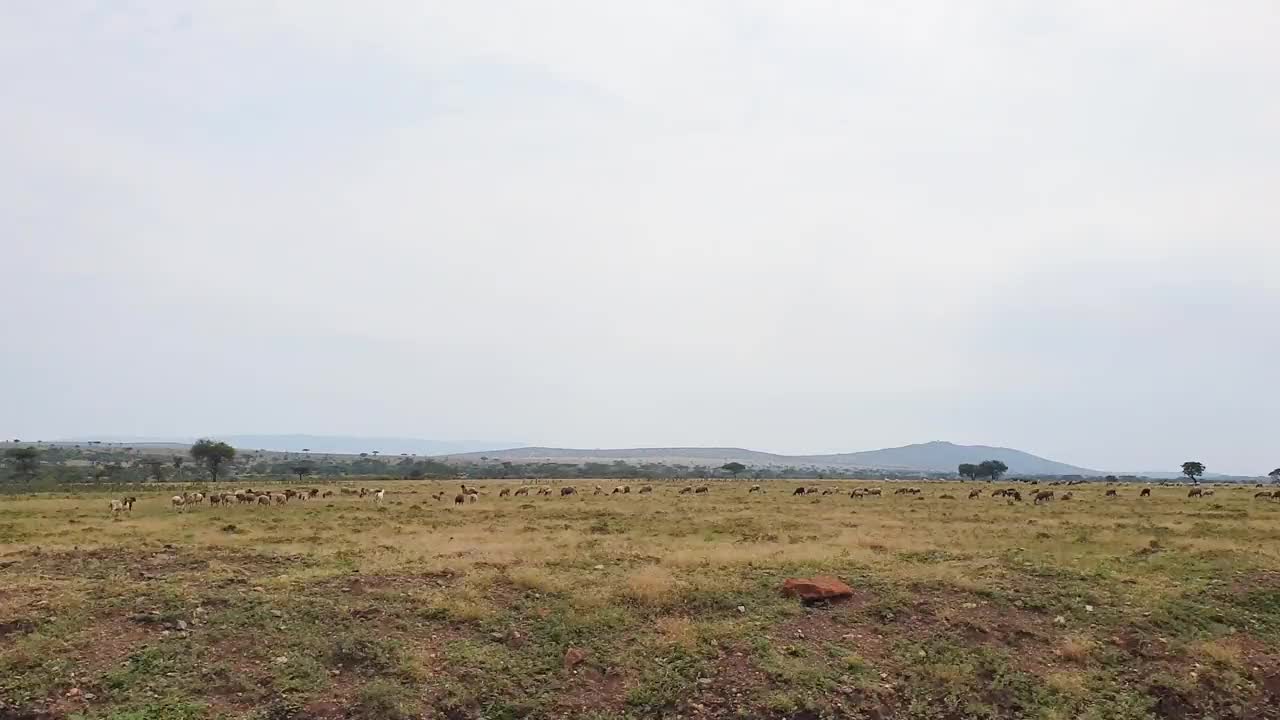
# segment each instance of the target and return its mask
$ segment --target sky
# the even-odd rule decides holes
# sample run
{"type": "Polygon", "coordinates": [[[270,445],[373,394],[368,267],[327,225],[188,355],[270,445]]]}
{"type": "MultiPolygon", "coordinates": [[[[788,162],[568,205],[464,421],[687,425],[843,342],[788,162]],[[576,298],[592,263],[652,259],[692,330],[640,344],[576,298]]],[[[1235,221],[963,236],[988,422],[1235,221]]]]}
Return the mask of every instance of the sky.
{"type": "Polygon", "coordinates": [[[571,447],[716,445],[784,452],[851,451],[940,439],[1014,447],[1065,462],[1106,470],[1172,470],[1192,458],[1216,472],[1263,474],[1280,464],[1280,8],[1271,0],[1120,0],[859,2],[855,0],[562,2],[375,0],[69,0],[7,3],[0,15],[0,299],[9,317],[0,340],[0,437],[185,436],[249,433],[388,435],[461,441],[488,438],[571,447]]]}

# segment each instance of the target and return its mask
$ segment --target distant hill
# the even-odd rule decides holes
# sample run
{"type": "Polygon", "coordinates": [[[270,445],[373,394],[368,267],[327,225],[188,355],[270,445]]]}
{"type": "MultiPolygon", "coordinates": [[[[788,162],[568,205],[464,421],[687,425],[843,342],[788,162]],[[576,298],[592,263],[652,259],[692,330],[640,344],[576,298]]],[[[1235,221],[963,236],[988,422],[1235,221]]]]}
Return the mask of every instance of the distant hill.
{"type": "Polygon", "coordinates": [[[1003,461],[1013,474],[1038,475],[1102,475],[1099,471],[1049,460],[1015,449],[984,446],[964,446],[941,441],[885,449],[839,454],[809,455],[784,455],[737,448],[709,448],[687,447],[611,449],[582,449],[531,447],[449,455],[449,460],[476,461],[485,458],[504,461],[573,463],[625,461],[691,465],[719,465],[732,461],[755,466],[805,466],[940,472],[954,472],[959,464],[995,460],[1003,461]]]}
{"type": "MultiPolygon", "coordinates": [[[[226,442],[239,449],[287,452],[300,452],[305,449],[322,454],[356,454],[375,451],[388,455],[404,453],[429,456],[474,451],[497,447],[517,447],[519,442],[483,441],[441,441],[416,438],[342,436],[296,434],[226,435],[213,434],[208,436],[226,442]]],[[[106,436],[94,436],[81,439],[60,442],[77,442],[100,441],[115,444],[124,444],[139,447],[170,447],[180,449],[188,448],[195,438],[153,438],[106,436]]]]}

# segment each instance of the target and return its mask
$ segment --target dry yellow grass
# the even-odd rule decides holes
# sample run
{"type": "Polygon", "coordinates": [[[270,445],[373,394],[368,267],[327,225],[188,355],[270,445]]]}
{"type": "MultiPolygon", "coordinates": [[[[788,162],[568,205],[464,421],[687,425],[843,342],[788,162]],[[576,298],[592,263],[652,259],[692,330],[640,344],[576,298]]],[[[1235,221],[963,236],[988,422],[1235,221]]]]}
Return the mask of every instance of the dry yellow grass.
{"type": "Polygon", "coordinates": [[[1094,641],[1088,638],[1077,635],[1071,635],[1062,639],[1057,650],[1057,655],[1065,661],[1080,664],[1085,663],[1089,658],[1095,645],[1094,641]]]}

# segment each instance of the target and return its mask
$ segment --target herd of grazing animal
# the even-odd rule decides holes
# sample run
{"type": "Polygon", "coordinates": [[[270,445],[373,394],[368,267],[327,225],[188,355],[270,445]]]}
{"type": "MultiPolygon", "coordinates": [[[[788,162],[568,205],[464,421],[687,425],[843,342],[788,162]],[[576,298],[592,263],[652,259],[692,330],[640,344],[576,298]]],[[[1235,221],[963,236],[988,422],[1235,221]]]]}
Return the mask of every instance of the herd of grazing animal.
{"type": "MultiPolygon", "coordinates": [[[[207,503],[211,506],[225,506],[240,505],[281,506],[293,501],[334,497],[335,491],[309,488],[274,491],[239,490],[232,492],[185,492],[171,497],[169,503],[176,512],[185,512],[207,503]]],[[[537,496],[548,497],[558,494],[547,485],[523,486],[513,488],[503,486],[498,493],[498,498],[527,497],[532,489],[537,496]]],[[[354,488],[342,487],[337,490],[341,495],[372,499],[375,506],[382,507],[386,498],[386,489],[354,488]]],[[[1055,501],[1069,501],[1073,499],[1072,491],[1056,495],[1054,490],[1031,488],[1032,504],[1039,505],[1055,501]]],[[[481,488],[463,483],[454,498],[454,505],[475,504],[486,493],[481,488]]],[[[842,489],[832,485],[796,487],[791,494],[795,496],[829,496],[843,493],[842,489]]],[[[112,518],[130,514],[137,499],[131,496],[109,500],[109,508],[112,518]]],[[[994,489],[989,495],[993,498],[1003,498],[1010,504],[1023,501],[1023,494],[1016,486],[994,489]]],[[[623,484],[607,490],[600,485],[593,485],[591,495],[632,495],[633,486],[623,484]]],[[[879,487],[857,487],[849,492],[849,498],[882,497],[885,491],[879,487]]],[[[684,486],[677,491],[677,495],[704,495],[710,493],[710,485],[684,486]]],[[[1212,488],[1193,486],[1187,492],[1187,499],[1211,497],[1216,493],[1212,488]]],[[[1258,491],[1253,499],[1280,502],[1280,489],[1258,491]]],[[[904,486],[893,490],[893,495],[921,496],[923,492],[920,487],[904,486]]],[[[563,498],[580,495],[576,486],[559,487],[558,495],[563,498]]],[[[1102,495],[1106,498],[1119,498],[1121,493],[1117,488],[1107,487],[1102,495]]],[[[981,498],[984,489],[975,486],[966,495],[971,500],[981,498]]],[[[763,494],[767,491],[761,484],[753,484],[747,490],[748,494],[763,494]]],[[[653,485],[642,485],[635,494],[645,495],[654,493],[653,485]]],[[[1139,498],[1152,498],[1152,487],[1142,487],[1138,494],[1139,498]]],[[[444,490],[430,494],[438,502],[447,497],[444,490]]],[[[935,497],[942,500],[956,500],[955,496],[943,492],[935,497]]],[[[1075,485],[1079,482],[1053,481],[1047,485],[1075,485]]]]}

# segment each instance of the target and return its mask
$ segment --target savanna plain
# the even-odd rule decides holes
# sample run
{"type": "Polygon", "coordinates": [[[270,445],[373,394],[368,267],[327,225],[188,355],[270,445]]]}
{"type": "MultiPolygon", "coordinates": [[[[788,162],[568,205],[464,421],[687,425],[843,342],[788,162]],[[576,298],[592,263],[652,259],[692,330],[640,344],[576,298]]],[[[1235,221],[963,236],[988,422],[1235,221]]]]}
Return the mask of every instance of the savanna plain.
{"type": "Polygon", "coordinates": [[[917,483],[919,495],[893,494],[898,485],[854,481],[809,483],[835,493],[795,496],[796,483],[712,482],[706,494],[680,494],[683,484],[653,483],[653,492],[593,493],[593,482],[553,483],[550,496],[499,497],[521,483],[483,482],[477,502],[454,504],[457,482],[386,482],[382,504],[312,483],[334,496],[284,504],[172,507],[176,487],[0,496],[0,719],[194,720],[204,718],[784,718],[1017,718],[1127,720],[1154,718],[1280,718],[1280,502],[1256,497],[1255,487],[1216,488],[1212,497],[1187,498],[1187,488],[1155,486],[1147,498],[1134,486],[1081,485],[1038,505],[994,496],[989,483],[917,483]],[[854,589],[851,599],[809,605],[779,593],[786,578],[835,575],[854,589]],[[136,495],[133,511],[111,514],[109,500],[136,495]],[[850,497],[850,490],[879,486],[881,496],[850,497]]]}

